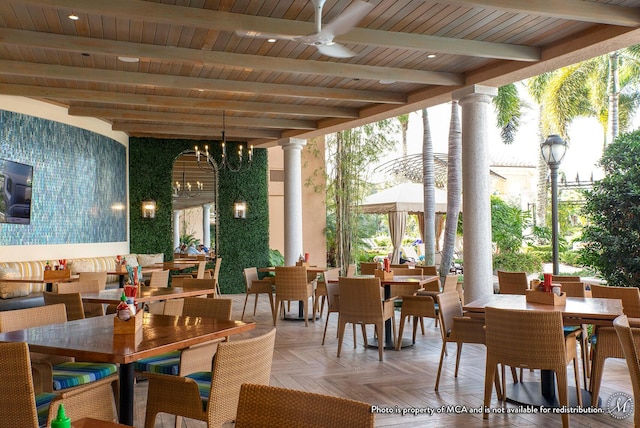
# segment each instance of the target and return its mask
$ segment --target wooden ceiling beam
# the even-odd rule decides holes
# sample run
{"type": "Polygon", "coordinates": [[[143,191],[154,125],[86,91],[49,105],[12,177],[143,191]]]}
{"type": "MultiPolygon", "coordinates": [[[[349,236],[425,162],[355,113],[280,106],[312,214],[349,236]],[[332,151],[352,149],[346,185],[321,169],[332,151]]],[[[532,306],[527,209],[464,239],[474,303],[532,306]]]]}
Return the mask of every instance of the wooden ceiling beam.
{"type": "Polygon", "coordinates": [[[147,107],[158,107],[247,112],[267,114],[281,114],[295,116],[357,118],[359,112],[355,109],[309,105],[244,102],[187,97],[177,97],[137,94],[121,92],[111,92],[75,89],[55,88],[39,86],[5,84],[0,82],[0,94],[61,100],[137,105],[147,107]]]}
{"type": "MultiPolygon", "coordinates": [[[[274,33],[295,36],[312,34],[316,32],[314,23],[241,14],[157,3],[126,0],[64,0],[25,0],[24,3],[61,9],[78,13],[94,14],[132,19],[216,30],[239,31],[246,33],[274,33]]],[[[428,52],[432,52],[521,61],[538,61],[540,57],[539,51],[536,47],[508,44],[477,41],[358,28],[354,28],[346,34],[335,38],[342,43],[351,43],[428,52]]]]}
{"type": "MultiPolygon", "coordinates": [[[[164,112],[144,110],[132,110],[109,108],[71,106],[67,109],[70,116],[95,117],[112,120],[141,121],[167,123],[186,123],[208,125],[221,127],[223,123],[222,115],[164,112]]],[[[273,129],[286,129],[313,130],[317,129],[317,125],[315,121],[307,120],[297,120],[270,118],[266,119],[262,118],[246,117],[235,116],[231,117],[228,116],[224,118],[225,125],[232,127],[260,128],[273,129]]]]}
{"type": "MultiPolygon", "coordinates": [[[[222,127],[217,127],[190,125],[166,124],[146,124],[137,122],[115,121],[112,126],[113,131],[122,131],[130,134],[147,133],[172,134],[175,135],[197,135],[217,140],[221,139],[222,127]]],[[[281,135],[280,131],[265,130],[245,129],[225,128],[225,134],[226,138],[235,139],[259,138],[270,139],[278,139],[281,135]]]]}
{"type": "Polygon", "coordinates": [[[25,62],[0,60],[0,74],[25,76],[43,78],[143,86],[190,90],[257,95],[269,95],[298,98],[327,99],[373,103],[381,103],[402,104],[406,101],[406,97],[400,93],[373,91],[340,89],[279,84],[262,83],[199,78],[191,77],[99,69],[25,62]]]}
{"type": "Polygon", "coordinates": [[[478,7],[515,13],[522,13],[554,18],[619,26],[634,27],[640,26],[640,9],[601,3],[579,0],[538,0],[534,1],[528,0],[450,0],[449,3],[457,4],[472,7],[478,7]]]}
{"type": "Polygon", "coordinates": [[[117,56],[136,57],[142,61],[154,60],[214,66],[226,66],[244,70],[264,70],[291,73],[331,76],[353,79],[382,80],[392,80],[398,82],[454,86],[462,84],[463,76],[459,74],[442,72],[339,63],[326,61],[315,61],[213,51],[209,51],[108,40],[2,28],[0,32],[0,43],[59,51],[117,56]]]}

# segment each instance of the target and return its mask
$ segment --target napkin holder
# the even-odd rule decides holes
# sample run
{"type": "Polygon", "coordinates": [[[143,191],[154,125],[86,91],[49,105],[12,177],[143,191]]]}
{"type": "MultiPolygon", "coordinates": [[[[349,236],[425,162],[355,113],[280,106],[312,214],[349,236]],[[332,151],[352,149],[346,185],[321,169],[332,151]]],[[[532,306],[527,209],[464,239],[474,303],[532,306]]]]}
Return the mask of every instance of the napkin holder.
{"type": "Polygon", "coordinates": [[[296,266],[302,266],[309,267],[309,262],[303,261],[297,261],[296,264],[296,266]]]}
{"type": "Polygon", "coordinates": [[[566,304],[566,293],[564,292],[559,295],[551,292],[547,292],[536,290],[526,290],[525,294],[527,303],[545,304],[546,305],[562,306],[566,304]]]}
{"type": "Polygon", "coordinates": [[[57,280],[66,279],[70,278],[71,274],[71,272],[68,268],[64,270],[45,270],[43,273],[43,277],[46,282],[54,282],[57,280]]]}
{"type": "Polygon", "coordinates": [[[126,273],[128,272],[127,267],[126,265],[118,265],[118,263],[115,267],[115,271],[118,272],[126,273]]]}
{"type": "Polygon", "coordinates": [[[142,327],[143,323],[144,311],[140,309],[135,316],[126,321],[121,321],[116,315],[114,318],[114,326],[113,331],[114,335],[135,335],[142,327]]]}
{"type": "Polygon", "coordinates": [[[393,271],[387,271],[380,269],[376,269],[374,272],[374,276],[380,278],[381,281],[384,281],[393,280],[393,271]]]}

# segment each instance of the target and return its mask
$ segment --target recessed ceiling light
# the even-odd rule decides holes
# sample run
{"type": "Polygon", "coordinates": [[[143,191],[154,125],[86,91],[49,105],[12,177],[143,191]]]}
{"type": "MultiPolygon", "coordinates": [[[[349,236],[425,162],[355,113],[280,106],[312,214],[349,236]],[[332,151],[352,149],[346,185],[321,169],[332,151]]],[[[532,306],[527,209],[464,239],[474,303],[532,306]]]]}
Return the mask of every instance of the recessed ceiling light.
{"type": "Polygon", "coordinates": [[[275,43],[276,41],[276,39],[274,38],[271,38],[267,39],[267,42],[271,43],[275,43]]]}
{"type": "Polygon", "coordinates": [[[118,56],[118,60],[128,63],[135,63],[139,62],[139,58],[135,57],[118,56]]]}
{"type": "Polygon", "coordinates": [[[79,20],[79,16],[74,13],[72,13],[67,17],[71,20],[79,20]]]}
{"type": "Polygon", "coordinates": [[[436,57],[436,54],[427,54],[427,58],[431,59],[436,57]]]}
{"type": "Polygon", "coordinates": [[[396,81],[395,80],[387,79],[382,79],[378,81],[380,82],[378,83],[386,85],[396,83],[396,81]]]}

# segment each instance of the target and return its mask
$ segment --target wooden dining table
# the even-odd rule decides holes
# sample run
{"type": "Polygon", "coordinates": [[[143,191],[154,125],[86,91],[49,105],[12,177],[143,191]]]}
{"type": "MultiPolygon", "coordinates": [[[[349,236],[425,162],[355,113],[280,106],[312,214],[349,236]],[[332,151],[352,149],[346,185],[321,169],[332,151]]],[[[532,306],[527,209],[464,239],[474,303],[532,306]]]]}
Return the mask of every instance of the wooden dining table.
{"type": "Polygon", "coordinates": [[[53,282],[61,283],[62,282],[71,282],[78,281],[79,277],[77,275],[73,275],[67,278],[61,278],[53,280],[49,279],[45,279],[44,276],[27,276],[12,278],[2,278],[2,282],[24,283],[28,283],[45,284],[45,291],[51,292],[52,288],[53,282]]]}
{"type": "MultiPolygon", "coordinates": [[[[154,287],[142,286],[138,288],[139,294],[136,298],[136,303],[144,303],[189,297],[195,297],[204,295],[215,294],[215,287],[208,288],[200,287],[154,287]]],[[[115,304],[119,303],[123,291],[119,289],[109,289],[91,293],[82,293],[81,297],[84,303],[92,303],[115,304]]]]}
{"type": "MultiPolygon", "coordinates": [[[[485,307],[492,307],[504,309],[550,311],[562,312],[565,325],[577,325],[588,324],[612,326],[613,320],[618,316],[623,314],[622,301],[618,299],[586,298],[579,298],[567,297],[565,305],[550,305],[527,302],[524,295],[491,294],[487,295],[468,303],[463,306],[466,316],[484,319],[485,307]]],[[[547,370],[541,370],[541,382],[518,382],[507,387],[507,399],[512,402],[520,404],[547,407],[559,407],[560,405],[556,397],[555,375],[553,371],[547,370]]],[[[570,406],[577,407],[577,389],[569,387],[570,406]]],[[[581,390],[583,403],[591,403],[591,397],[588,391],[581,390]]]]}
{"type": "MultiPolygon", "coordinates": [[[[395,276],[391,279],[381,280],[381,284],[384,288],[384,300],[391,298],[391,285],[414,285],[417,289],[422,288],[427,284],[438,280],[438,276],[421,275],[399,276],[395,276]]],[[[390,319],[385,322],[385,333],[384,337],[385,343],[384,345],[385,349],[395,349],[395,343],[393,342],[392,327],[392,320],[390,319]]],[[[368,346],[376,348],[379,346],[376,338],[367,338],[368,346]]],[[[412,341],[408,339],[401,340],[401,347],[405,347],[412,346],[412,341]]],[[[369,278],[374,277],[372,275],[360,275],[356,277],[369,278]]],[[[339,283],[339,279],[335,279],[333,280],[329,280],[330,283],[339,283]]]]}
{"type": "Polygon", "coordinates": [[[114,315],[100,316],[3,333],[0,333],[0,342],[26,342],[32,352],[73,357],[78,361],[87,361],[113,363],[119,364],[120,393],[119,422],[128,425],[133,425],[134,415],[134,361],[181,349],[255,329],[255,323],[219,319],[204,317],[182,317],[144,313],[143,326],[135,335],[114,335],[114,315]]]}

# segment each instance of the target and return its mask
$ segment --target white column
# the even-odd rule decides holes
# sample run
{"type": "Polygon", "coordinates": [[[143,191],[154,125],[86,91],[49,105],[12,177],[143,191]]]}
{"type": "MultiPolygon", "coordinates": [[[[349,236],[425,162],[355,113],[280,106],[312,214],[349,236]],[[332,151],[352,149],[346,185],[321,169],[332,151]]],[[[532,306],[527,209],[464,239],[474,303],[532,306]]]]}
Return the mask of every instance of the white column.
{"type": "Polygon", "coordinates": [[[210,223],[211,204],[204,204],[203,207],[203,245],[208,248],[211,248],[210,223]]]}
{"type": "Polygon", "coordinates": [[[173,246],[174,250],[180,246],[180,211],[178,210],[174,210],[173,213],[173,246]]]}
{"type": "Polygon", "coordinates": [[[304,139],[291,138],[280,143],[284,152],[284,249],[285,265],[289,266],[294,265],[303,251],[302,203],[302,185],[301,162],[301,152],[306,143],[304,139]]]}
{"type": "Polygon", "coordinates": [[[493,294],[492,244],[491,237],[490,168],[488,151],[489,143],[489,126],[493,126],[490,110],[492,98],[497,95],[497,88],[474,85],[455,91],[452,95],[453,99],[459,100],[462,112],[462,161],[463,195],[464,239],[463,245],[465,301],[469,302],[485,295],[493,294]]]}

